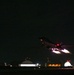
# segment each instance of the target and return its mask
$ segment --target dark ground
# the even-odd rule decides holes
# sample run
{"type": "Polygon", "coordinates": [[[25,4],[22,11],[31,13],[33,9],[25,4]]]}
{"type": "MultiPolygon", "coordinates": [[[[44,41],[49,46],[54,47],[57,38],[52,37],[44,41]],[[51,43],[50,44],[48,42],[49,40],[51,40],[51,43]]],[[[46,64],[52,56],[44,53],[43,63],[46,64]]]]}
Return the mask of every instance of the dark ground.
{"type": "Polygon", "coordinates": [[[52,68],[54,69],[50,68],[39,68],[41,69],[35,68],[14,68],[10,67],[12,68],[8,67],[6,68],[4,67],[2,68],[0,68],[0,75],[48,75],[49,74],[54,75],[55,74],[56,75],[69,74],[71,75],[74,74],[74,69],[70,68],[72,69],[69,68],[65,69],[60,68],[62,69],[58,68],[52,68]]]}

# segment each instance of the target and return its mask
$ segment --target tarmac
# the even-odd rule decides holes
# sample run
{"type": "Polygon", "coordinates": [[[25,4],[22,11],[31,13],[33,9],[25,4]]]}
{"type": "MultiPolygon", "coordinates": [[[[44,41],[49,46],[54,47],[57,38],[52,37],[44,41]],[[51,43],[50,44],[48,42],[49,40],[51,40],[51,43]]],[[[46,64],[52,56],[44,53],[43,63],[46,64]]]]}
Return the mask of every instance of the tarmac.
{"type": "Polygon", "coordinates": [[[20,67],[0,67],[0,75],[42,75],[53,74],[51,75],[55,74],[59,75],[64,74],[71,74],[69,75],[74,74],[74,68],[39,68],[35,67],[37,68],[33,67],[34,68],[30,67],[28,68],[20,67]]]}

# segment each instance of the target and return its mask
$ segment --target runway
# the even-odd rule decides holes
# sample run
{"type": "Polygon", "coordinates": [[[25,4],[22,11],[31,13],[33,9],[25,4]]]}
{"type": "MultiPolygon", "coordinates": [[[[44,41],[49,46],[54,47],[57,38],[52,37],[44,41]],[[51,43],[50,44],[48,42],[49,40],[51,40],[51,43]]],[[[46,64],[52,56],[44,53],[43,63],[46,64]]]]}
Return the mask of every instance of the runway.
{"type": "Polygon", "coordinates": [[[74,68],[39,68],[35,67],[37,68],[33,67],[34,68],[30,67],[29,68],[21,67],[0,67],[0,73],[20,73],[18,74],[23,73],[25,73],[30,74],[31,72],[36,74],[39,73],[43,73],[41,74],[46,73],[53,73],[51,74],[56,73],[62,73],[60,72],[65,73],[67,73],[74,72],[74,68]]]}
{"type": "Polygon", "coordinates": [[[2,70],[13,70],[15,69],[16,70],[22,70],[20,71],[25,70],[74,70],[74,68],[56,68],[44,67],[36,68],[38,67],[0,67],[0,72],[2,68],[2,70]]]}

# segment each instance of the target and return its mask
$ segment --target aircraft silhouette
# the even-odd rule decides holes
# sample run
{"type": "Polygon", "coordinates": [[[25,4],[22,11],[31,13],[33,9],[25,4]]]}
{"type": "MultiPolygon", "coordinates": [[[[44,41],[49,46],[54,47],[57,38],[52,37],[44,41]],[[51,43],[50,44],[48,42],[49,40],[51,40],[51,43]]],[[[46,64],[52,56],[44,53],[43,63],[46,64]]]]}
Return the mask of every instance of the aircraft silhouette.
{"type": "Polygon", "coordinates": [[[49,51],[50,49],[53,53],[58,54],[66,53],[67,54],[71,54],[71,52],[65,48],[67,46],[62,43],[55,43],[49,40],[48,38],[44,37],[40,37],[40,39],[39,37],[40,41],[44,47],[45,45],[46,49],[47,47],[49,51]]]}

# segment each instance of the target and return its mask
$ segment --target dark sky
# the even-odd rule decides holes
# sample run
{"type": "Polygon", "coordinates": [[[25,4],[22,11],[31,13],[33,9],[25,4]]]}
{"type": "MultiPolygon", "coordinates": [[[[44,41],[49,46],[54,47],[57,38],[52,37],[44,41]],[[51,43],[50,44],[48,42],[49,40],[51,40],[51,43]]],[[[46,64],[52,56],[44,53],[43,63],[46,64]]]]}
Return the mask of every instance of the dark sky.
{"type": "MultiPolygon", "coordinates": [[[[46,48],[42,47],[40,42],[38,38],[42,36],[48,37],[48,38],[54,42],[61,41],[64,43],[69,44],[74,44],[74,20],[74,10],[72,2],[66,1],[61,1],[55,0],[57,1],[48,0],[26,1],[27,0],[20,1],[22,0],[18,1],[14,0],[16,1],[12,1],[8,2],[9,1],[3,2],[1,3],[0,14],[0,61],[5,62],[19,61],[23,60],[27,57],[29,57],[34,61],[40,62],[45,61],[46,61],[46,57],[53,58],[56,56],[57,57],[59,56],[55,55],[54,55],[49,52],[46,48]]],[[[74,58],[73,53],[70,57],[72,59],[74,58]]],[[[74,53],[73,48],[69,50],[74,53]]],[[[68,54],[66,57],[67,58],[69,58],[68,54]]],[[[60,55],[60,57],[62,56],[64,55],[60,55]]]]}

